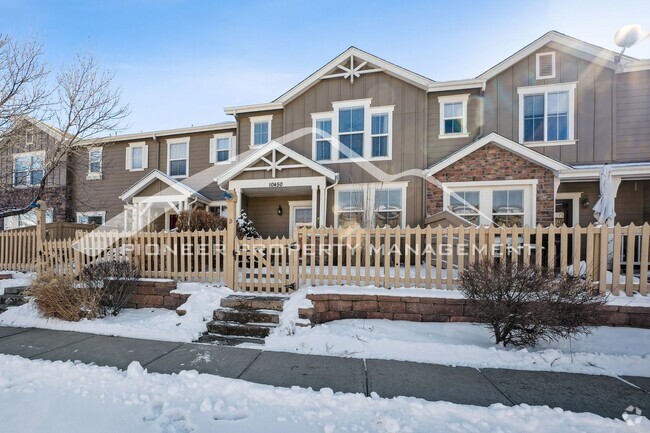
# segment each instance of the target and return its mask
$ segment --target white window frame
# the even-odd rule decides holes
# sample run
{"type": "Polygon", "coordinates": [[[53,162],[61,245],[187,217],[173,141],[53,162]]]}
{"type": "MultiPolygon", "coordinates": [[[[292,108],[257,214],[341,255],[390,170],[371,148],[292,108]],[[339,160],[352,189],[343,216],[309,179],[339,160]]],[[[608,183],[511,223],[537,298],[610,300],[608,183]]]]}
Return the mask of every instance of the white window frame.
{"type": "Polygon", "coordinates": [[[148,168],[148,145],[144,142],[138,142],[130,143],[126,149],[126,169],[132,172],[143,171],[148,168]],[[142,148],[142,168],[133,168],[133,150],[136,148],[142,148]]]}
{"type": "Polygon", "coordinates": [[[220,200],[222,201],[214,201],[210,202],[207,206],[207,210],[211,212],[210,208],[215,207],[224,207],[226,211],[226,215],[222,215],[222,216],[227,217],[227,210],[228,202],[224,200],[220,200]]]}
{"type": "MultiPolygon", "coordinates": [[[[315,128],[316,120],[331,118],[332,122],[332,134],[331,159],[318,161],[325,164],[332,163],[344,163],[370,161],[392,160],[393,140],[393,119],[394,105],[380,106],[371,106],[372,98],[361,99],[332,102],[333,110],[328,112],[311,113],[313,130],[315,128]],[[340,147],[339,126],[339,113],[340,109],[349,108],[364,107],[363,157],[339,158],[340,147]],[[387,156],[372,157],[372,115],[377,114],[388,114],[388,131],[387,156]]],[[[316,162],[316,145],[315,134],[312,134],[312,159],[316,162]]]]}
{"type": "Polygon", "coordinates": [[[544,52],[536,54],[536,80],[548,79],[552,79],[556,78],[556,54],[554,50],[550,52],[544,52]],[[540,75],[540,57],[550,56],[551,58],[552,71],[551,75],[540,75]]]}
{"type": "Polygon", "coordinates": [[[438,96],[439,108],[439,132],[438,139],[462,138],[466,138],[470,136],[468,129],[468,113],[467,111],[470,94],[461,94],[457,95],[438,96]],[[445,104],[450,104],[452,103],[462,103],[463,116],[462,117],[462,131],[459,133],[445,133],[445,121],[446,119],[444,111],[445,104]]]}
{"type": "Polygon", "coordinates": [[[303,201],[289,201],[289,208],[290,214],[289,223],[290,233],[293,233],[297,223],[295,221],[295,215],[294,211],[297,209],[304,209],[309,208],[312,213],[312,222],[305,224],[300,224],[314,227],[316,218],[316,212],[313,206],[313,202],[310,200],[303,201]]]}
{"type": "Polygon", "coordinates": [[[325,163],[333,161],[334,149],[334,120],[333,118],[335,113],[332,110],[331,112],[311,113],[312,123],[312,128],[314,132],[312,134],[312,150],[313,160],[319,163],[325,163]],[[317,121],[330,120],[332,125],[332,133],[329,139],[316,139],[317,121]],[[330,159],[317,159],[317,141],[330,141],[330,159]]]}
{"type": "Polygon", "coordinates": [[[101,225],[105,225],[106,221],[106,211],[90,211],[86,212],[76,212],[76,219],[77,223],[84,224],[88,224],[88,222],[83,223],[83,218],[94,217],[101,217],[102,221],[101,225]]]}
{"type": "Polygon", "coordinates": [[[13,155],[12,164],[12,186],[15,188],[28,188],[34,186],[31,182],[31,172],[32,174],[31,165],[31,158],[34,156],[40,156],[42,160],[42,171],[45,172],[45,163],[46,153],[43,149],[42,151],[26,152],[13,155]],[[15,169],[16,165],[16,159],[29,156],[30,160],[30,170],[28,170],[27,180],[27,184],[16,184],[16,174],[15,169]]]}
{"type": "Polygon", "coordinates": [[[183,179],[189,177],[190,169],[190,160],[189,156],[190,144],[190,137],[183,137],[181,138],[167,139],[167,174],[171,177],[178,179],[183,179]],[[186,160],[186,171],[185,175],[172,176],[170,172],[171,165],[172,159],[170,157],[171,144],[185,144],[186,152],[186,158],[181,158],[175,159],[172,161],[177,161],[186,160]]]}
{"type": "Polygon", "coordinates": [[[273,115],[271,114],[269,115],[259,116],[255,116],[249,117],[251,130],[250,133],[250,143],[249,148],[259,148],[272,141],[272,125],[273,115]],[[266,143],[259,145],[254,145],[255,133],[255,125],[260,123],[268,123],[268,139],[266,143]]]}
{"type": "Polygon", "coordinates": [[[103,171],[103,147],[93,147],[88,149],[88,167],[87,180],[95,180],[102,179],[103,171]],[[92,161],[92,154],[95,152],[99,152],[100,155],[99,160],[99,171],[95,172],[91,171],[92,161]]]}
{"type": "Polygon", "coordinates": [[[378,182],[362,184],[340,184],[334,187],[335,192],[334,203],[334,222],[335,228],[339,228],[339,216],[340,212],[338,207],[339,201],[339,196],[340,192],[363,192],[363,201],[364,207],[363,211],[366,217],[371,218],[370,226],[375,227],[375,218],[374,213],[376,209],[375,198],[375,192],[379,190],[402,189],[401,197],[402,201],[402,205],[400,227],[403,228],[406,226],[407,216],[407,205],[406,200],[409,181],[403,182],[385,182],[387,183],[378,182]],[[364,208],[367,204],[369,209],[364,208]]]}
{"type": "Polygon", "coordinates": [[[517,87],[517,92],[519,96],[519,143],[529,147],[557,146],[564,145],[574,145],[578,141],[575,137],[575,91],[577,86],[577,82],[566,83],[536,86],[517,87]],[[547,141],[548,127],[548,107],[547,100],[550,92],[568,92],[568,140],[552,141],[547,141]],[[537,95],[544,94],[544,141],[524,142],[524,97],[530,95],[537,95]]]}
{"type": "Polygon", "coordinates": [[[538,181],[537,179],[526,179],[523,180],[485,181],[451,182],[443,183],[443,208],[448,210],[450,203],[450,191],[456,192],[467,191],[479,191],[479,216],[481,225],[488,225],[492,224],[492,210],[493,198],[492,194],[494,191],[513,190],[524,190],[523,204],[524,206],[524,224],[533,227],[536,225],[536,192],[538,181]]]}
{"type": "Polygon", "coordinates": [[[209,156],[209,162],[215,165],[220,165],[229,164],[234,161],[236,161],[236,138],[232,132],[228,133],[222,133],[214,134],[212,139],[210,139],[209,156]],[[229,139],[228,159],[222,161],[218,161],[218,151],[217,144],[220,139],[229,139]]]}

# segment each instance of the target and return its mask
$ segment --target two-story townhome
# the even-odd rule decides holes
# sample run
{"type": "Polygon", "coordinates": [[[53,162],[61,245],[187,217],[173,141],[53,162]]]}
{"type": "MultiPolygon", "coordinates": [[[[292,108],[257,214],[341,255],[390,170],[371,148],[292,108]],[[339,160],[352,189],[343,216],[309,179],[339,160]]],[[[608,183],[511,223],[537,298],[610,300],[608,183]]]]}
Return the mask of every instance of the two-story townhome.
{"type": "Polygon", "coordinates": [[[476,224],[587,224],[595,221],[591,208],[599,197],[598,177],[603,164],[610,164],[616,189],[617,223],[644,223],[650,215],[650,150],[650,62],[635,60],[552,31],[474,79],[438,83],[352,46],[273,102],[226,108],[235,122],[189,128],[119,136],[79,143],[87,149],[87,187],[73,181],[74,208],[80,221],[91,218],[127,228],[144,215],[154,229],[173,228],[178,211],[199,205],[222,213],[226,189],[236,195],[238,212],[245,210],[262,236],[288,236],[297,225],[353,227],[424,225],[428,218],[446,209],[476,224]]]}
{"type": "MultiPolygon", "coordinates": [[[[40,185],[44,175],[44,170],[49,153],[56,141],[61,139],[63,132],[45,123],[28,117],[24,117],[17,121],[10,130],[3,134],[3,139],[0,143],[0,208],[7,210],[14,208],[22,208],[30,204],[37,195],[37,189],[40,185]]],[[[48,204],[46,218],[48,222],[55,220],[70,220],[72,213],[71,203],[70,184],[72,179],[70,167],[66,157],[47,178],[45,192],[42,197],[48,204]]],[[[19,228],[36,224],[36,215],[33,211],[25,214],[12,216],[0,219],[0,230],[19,228]]]]}

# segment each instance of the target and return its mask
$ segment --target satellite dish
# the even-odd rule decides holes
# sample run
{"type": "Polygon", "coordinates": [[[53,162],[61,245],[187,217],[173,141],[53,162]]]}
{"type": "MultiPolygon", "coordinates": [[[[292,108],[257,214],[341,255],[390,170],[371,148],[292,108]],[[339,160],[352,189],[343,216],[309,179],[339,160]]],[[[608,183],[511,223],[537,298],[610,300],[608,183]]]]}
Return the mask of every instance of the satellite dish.
{"type": "Polygon", "coordinates": [[[614,37],[614,41],[616,45],[624,49],[629,48],[647,37],[648,37],[648,33],[644,31],[640,24],[632,24],[621,27],[617,32],[614,37]]]}

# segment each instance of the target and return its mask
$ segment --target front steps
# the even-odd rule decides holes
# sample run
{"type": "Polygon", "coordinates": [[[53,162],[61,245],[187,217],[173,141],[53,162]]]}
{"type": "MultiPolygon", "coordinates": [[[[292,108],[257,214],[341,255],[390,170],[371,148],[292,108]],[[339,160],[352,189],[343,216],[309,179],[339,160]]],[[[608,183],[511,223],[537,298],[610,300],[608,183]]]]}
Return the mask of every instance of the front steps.
{"type": "MultiPolygon", "coordinates": [[[[0,313],[3,313],[9,307],[22,305],[28,302],[28,297],[24,293],[25,289],[26,291],[26,286],[17,286],[15,287],[8,287],[4,289],[4,294],[0,296],[0,313]]],[[[1,279],[5,280],[7,279],[11,279],[11,275],[4,274],[0,274],[1,279]]]]}
{"type": "Polygon", "coordinates": [[[221,309],[215,310],[213,314],[213,320],[207,324],[207,332],[199,338],[198,342],[212,343],[224,345],[236,345],[244,343],[252,343],[263,344],[264,340],[279,323],[279,315],[287,298],[282,296],[231,295],[221,300],[221,309]]]}

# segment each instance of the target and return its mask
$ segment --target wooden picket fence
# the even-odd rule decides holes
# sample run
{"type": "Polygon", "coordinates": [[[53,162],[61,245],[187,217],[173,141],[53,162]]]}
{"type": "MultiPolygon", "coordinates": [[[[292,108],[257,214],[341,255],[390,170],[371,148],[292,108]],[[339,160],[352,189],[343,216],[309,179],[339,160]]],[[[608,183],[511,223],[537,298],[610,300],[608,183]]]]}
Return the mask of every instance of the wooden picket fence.
{"type": "Polygon", "coordinates": [[[238,240],[229,230],[186,232],[147,232],[129,233],[97,230],[91,233],[78,233],[74,238],[49,240],[37,231],[0,232],[0,270],[29,271],[52,270],[77,277],[84,267],[96,261],[125,258],[139,264],[143,277],[226,284],[236,290],[273,293],[284,293],[300,287],[319,285],[340,285],[453,289],[457,287],[459,273],[478,260],[512,260],[544,266],[558,273],[581,273],[603,292],[648,295],[648,265],[650,246],[650,225],[631,226],[545,227],[467,227],[343,229],[325,228],[298,228],[292,238],[238,240]]]}

